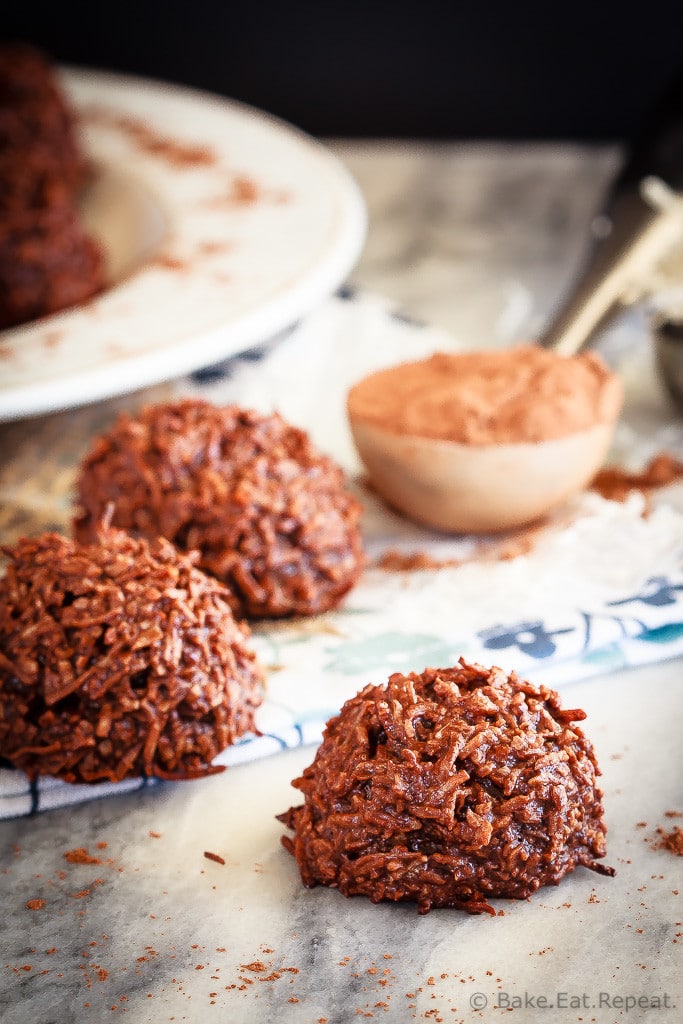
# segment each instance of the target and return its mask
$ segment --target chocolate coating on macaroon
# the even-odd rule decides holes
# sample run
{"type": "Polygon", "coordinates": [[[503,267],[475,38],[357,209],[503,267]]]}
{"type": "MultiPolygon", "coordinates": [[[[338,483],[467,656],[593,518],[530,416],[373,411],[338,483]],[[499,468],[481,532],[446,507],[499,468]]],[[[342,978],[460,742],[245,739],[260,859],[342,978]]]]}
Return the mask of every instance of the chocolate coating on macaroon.
{"type": "Polygon", "coordinates": [[[343,470],[315,448],[308,435],[276,415],[263,415],[234,406],[218,407],[196,399],[145,408],[138,416],[121,416],[110,431],[99,438],[83,461],[77,483],[77,497],[81,512],[74,525],[79,538],[92,537],[108,506],[113,506],[112,524],[141,537],[165,536],[181,550],[199,550],[201,568],[228,584],[235,614],[255,617],[319,614],[335,606],[358,579],[364,563],[359,523],[361,506],[345,488],[343,470]]]}
{"type": "Polygon", "coordinates": [[[241,735],[254,729],[254,712],[262,698],[261,672],[248,645],[248,627],[234,620],[223,585],[202,573],[163,539],[148,543],[108,529],[95,544],[84,546],[54,533],[20,540],[15,547],[2,549],[9,560],[4,578],[0,580],[0,754],[32,777],[49,774],[71,782],[119,781],[131,775],[188,778],[213,773],[212,759],[241,735]]]}
{"type": "Polygon", "coordinates": [[[97,244],[84,230],[75,212],[67,205],[37,209],[19,210],[0,218],[0,330],[81,304],[104,288],[104,264],[102,252],[97,244]]]}
{"type": "Polygon", "coordinates": [[[349,896],[363,894],[373,901],[416,901],[420,914],[436,907],[457,907],[473,913],[493,912],[487,900],[496,897],[525,899],[543,885],[556,884],[578,865],[612,874],[595,861],[605,855],[605,829],[594,749],[575,722],[586,717],[581,710],[563,710],[557,693],[496,669],[461,662],[454,669],[427,669],[420,675],[393,674],[385,686],[368,685],[329,722],[314,761],[294,783],[306,800],[279,817],[295,833],[281,841],[296,858],[304,885],[326,884],[349,896]]]}
{"type": "MultiPolygon", "coordinates": [[[[73,200],[90,175],[89,164],[80,146],[75,117],[63,92],[56,70],[50,60],[41,51],[22,43],[0,43],[0,147],[5,163],[0,173],[14,180],[23,167],[25,194],[32,194],[32,206],[36,203],[35,183],[46,178],[59,179],[73,200]]],[[[55,198],[55,192],[51,189],[39,194],[43,200],[55,198]]],[[[0,207],[8,208],[6,199],[0,190],[0,207]]],[[[9,196],[18,186],[16,180],[9,196]]]]}

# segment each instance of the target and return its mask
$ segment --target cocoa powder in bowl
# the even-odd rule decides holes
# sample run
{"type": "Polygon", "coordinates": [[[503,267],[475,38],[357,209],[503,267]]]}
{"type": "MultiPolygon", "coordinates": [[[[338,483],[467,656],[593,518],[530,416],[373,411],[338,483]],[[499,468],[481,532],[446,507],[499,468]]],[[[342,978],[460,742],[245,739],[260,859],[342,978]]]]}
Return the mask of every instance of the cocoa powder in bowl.
{"type": "Polygon", "coordinates": [[[395,433],[477,445],[537,442],[560,438],[614,419],[622,403],[622,389],[619,381],[597,353],[588,352],[568,358],[532,345],[520,345],[508,350],[438,353],[425,360],[401,364],[372,374],[355,385],[348,395],[349,416],[395,433]]]}
{"type": "Polygon", "coordinates": [[[528,344],[510,350],[439,354],[418,362],[401,364],[372,374],[352,387],[348,397],[348,413],[355,444],[377,492],[391,505],[419,523],[453,532],[494,532],[525,526],[539,519],[589,483],[607,453],[622,400],[621,382],[594,352],[567,358],[528,344]]]}

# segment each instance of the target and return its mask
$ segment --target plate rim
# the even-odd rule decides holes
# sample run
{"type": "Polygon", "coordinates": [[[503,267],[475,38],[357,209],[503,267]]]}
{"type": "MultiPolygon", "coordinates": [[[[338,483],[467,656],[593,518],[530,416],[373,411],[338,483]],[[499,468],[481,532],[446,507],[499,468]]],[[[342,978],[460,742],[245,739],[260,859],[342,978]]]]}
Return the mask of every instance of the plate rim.
{"type": "MultiPolygon", "coordinates": [[[[108,85],[173,95],[237,113],[285,136],[313,153],[325,163],[340,209],[334,242],[313,269],[266,300],[241,313],[235,321],[214,325],[166,346],[120,357],[114,361],[104,358],[99,364],[46,379],[2,388],[0,379],[0,423],[48,414],[82,406],[170,381],[238,354],[257,344],[264,343],[291,327],[319,302],[333,293],[343,282],[358,260],[366,241],[368,224],[365,200],[358,184],[340,159],[321,141],[276,115],[223,95],[163,80],[79,66],[63,65],[58,69],[68,90],[70,81],[89,81],[104,87],[108,85]]],[[[59,328],[74,310],[69,309],[32,322],[59,328]]],[[[20,326],[0,333],[0,338],[21,331],[20,326]]]]}

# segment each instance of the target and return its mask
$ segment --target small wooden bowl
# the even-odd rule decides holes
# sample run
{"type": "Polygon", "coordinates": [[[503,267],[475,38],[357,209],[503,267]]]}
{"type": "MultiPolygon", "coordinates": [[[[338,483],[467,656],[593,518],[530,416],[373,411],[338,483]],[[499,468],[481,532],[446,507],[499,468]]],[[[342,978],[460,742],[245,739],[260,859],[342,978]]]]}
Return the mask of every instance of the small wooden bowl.
{"type": "Polygon", "coordinates": [[[419,523],[445,531],[493,533],[524,526],[539,519],[586,486],[603,463],[612,439],[616,419],[558,439],[529,443],[473,445],[389,432],[350,416],[351,429],[357,449],[377,492],[393,507],[419,523]]]}

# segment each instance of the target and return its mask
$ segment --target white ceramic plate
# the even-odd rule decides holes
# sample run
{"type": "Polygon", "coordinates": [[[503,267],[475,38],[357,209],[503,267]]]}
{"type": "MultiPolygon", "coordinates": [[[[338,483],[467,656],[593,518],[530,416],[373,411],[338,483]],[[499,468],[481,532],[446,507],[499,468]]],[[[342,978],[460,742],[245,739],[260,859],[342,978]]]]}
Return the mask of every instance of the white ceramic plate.
{"type": "Polygon", "coordinates": [[[82,404],[166,380],[212,363],[266,339],[293,323],[342,282],[362,250],[366,225],[364,202],[351,176],[323,146],[289,126],[262,113],[218,97],[150,81],[102,73],[66,71],[64,85],[82,119],[84,143],[97,172],[83,203],[83,218],[106,247],[111,288],[83,306],[0,333],[0,421],[82,404]]]}

